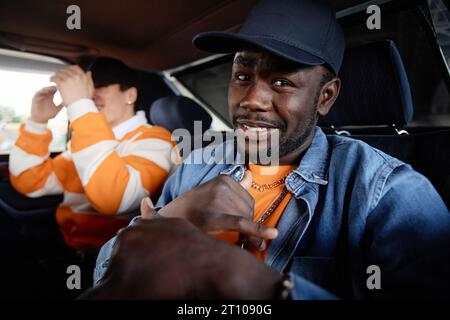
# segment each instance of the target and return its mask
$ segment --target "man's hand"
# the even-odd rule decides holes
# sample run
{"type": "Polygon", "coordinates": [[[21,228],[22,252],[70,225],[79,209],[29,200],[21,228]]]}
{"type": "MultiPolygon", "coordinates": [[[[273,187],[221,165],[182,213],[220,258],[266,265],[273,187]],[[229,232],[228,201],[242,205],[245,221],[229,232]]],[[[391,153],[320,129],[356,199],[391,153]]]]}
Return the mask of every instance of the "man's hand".
{"type": "MultiPolygon", "coordinates": [[[[240,184],[227,176],[221,175],[181,195],[159,210],[158,214],[164,217],[180,218],[188,220],[203,231],[210,234],[219,232],[232,231],[238,232],[243,235],[247,236],[248,242],[260,250],[266,250],[266,244],[264,240],[269,240],[273,239],[278,235],[278,231],[274,228],[269,228],[253,222],[254,208],[254,201],[250,194],[245,190],[251,187],[252,179],[251,171],[246,171],[243,179],[240,184]]],[[[149,218],[154,217],[151,209],[146,207],[145,200],[141,205],[141,213],[144,218],[149,218]]]]}
{"type": "Polygon", "coordinates": [[[56,87],[52,86],[50,87],[46,87],[36,92],[32,99],[32,103],[30,120],[34,122],[41,123],[47,123],[49,119],[51,119],[55,117],[63,107],[63,105],[56,106],[53,102],[53,98],[56,91],[56,87]]]}
{"type": "Polygon", "coordinates": [[[92,99],[94,91],[94,86],[90,70],[86,73],[78,66],[74,65],[60,70],[55,73],[50,79],[51,81],[55,83],[58,90],[59,91],[64,105],[68,106],[72,103],[84,98],[92,99]]]}
{"type": "Polygon", "coordinates": [[[276,295],[277,285],[281,278],[280,274],[267,266],[245,250],[213,238],[205,234],[189,222],[183,219],[166,218],[149,220],[141,219],[133,225],[119,232],[109,267],[99,286],[88,291],[80,298],[89,299],[273,299],[276,295]]]}

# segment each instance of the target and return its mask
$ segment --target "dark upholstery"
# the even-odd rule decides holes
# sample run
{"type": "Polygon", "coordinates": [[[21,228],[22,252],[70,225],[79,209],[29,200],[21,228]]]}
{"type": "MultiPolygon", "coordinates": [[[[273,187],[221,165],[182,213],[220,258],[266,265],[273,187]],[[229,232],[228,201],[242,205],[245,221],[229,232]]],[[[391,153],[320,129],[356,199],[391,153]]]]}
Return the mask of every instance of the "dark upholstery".
{"type": "Polygon", "coordinates": [[[136,110],[144,110],[146,113],[147,119],[151,122],[150,116],[148,112],[149,108],[155,100],[165,96],[173,94],[172,90],[166,84],[159,75],[152,73],[140,71],[136,71],[137,75],[138,99],[136,105],[136,110]]]}
{"type": "Polygon", "coordinates": [[[439,130],[431,132],[420,133],[408,135],[351,135],[352,138],[361,140],[380,150],[409,164],[416,170],[428,178],[436,189],[440,194],[449,209],[450,206],[450,129],[445,130],[439,130]]]}
{"type": "Polygon", "coordinates": [[[202,133],[211,127],[212,119],[208,112],[196,102],[189,98],[182,96],[177,96],[173,95],[157,99],[152,105],[150,109],[150,119],[153,124],[161,126],[172,132],[176,129],[183,128],[188,130],[194,136],[194,121],[202,121],[202,133]]]}
{"type": "Polygon", "coordinates": [[[27,219],[43,217],[53,215],[57,207],[63,200],[63,195],[51,196],[47,196],[36,198],[29,198],[16,192],[8,181],[2,181],[0,184],[0,210],[7,213],[11,216],[18,219],[27,219]]]}
{"type": "Polygon", "coordinates": [[[385,40],[347,49],[345,53],[344,60],[339,76],[342,81],[342,89],[336,102],[327,116],[319,120],[319,126],[346,126],[393,125],[402,126],[406,124],[412,119],[413,107],[411,93],[406,73],[400,56],[393,41],[385,40]]]}
{"type": "Polygon", "coordinates": [[[342,90],[338,99],[330,114],[319,121],[319,125],[325,128],[333,125],[338,128],[344,126],[356,126],[348,129],[352,138],[361,140],[380,150],[409,164],[416,170],[428,178],[450,208],[450,129],[431,129],[423,132],[406,135],[398,135],[392,128],[381,131],[372,126],[388,125],[405,126],[412,119],[413,107],[409,85],[401,58],[393,42],[386,40],[348,49],[345,55],[340,77],[342,81],[342,90]],[[374,132],[385,132],[382,134],[374,134],[374,132]]]}

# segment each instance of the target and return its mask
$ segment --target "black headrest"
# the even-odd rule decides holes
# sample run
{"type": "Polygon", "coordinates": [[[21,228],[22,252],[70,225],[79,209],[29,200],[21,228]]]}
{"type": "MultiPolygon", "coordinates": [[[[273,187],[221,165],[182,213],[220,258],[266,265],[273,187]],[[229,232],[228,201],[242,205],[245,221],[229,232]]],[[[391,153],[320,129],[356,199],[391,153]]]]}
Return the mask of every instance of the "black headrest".
{"type": "Polygon", "coordinates": [[[163,97],[154,101],[150,108],[150,118],[152,123],[163,127],[172,132],[176,129],[181,128],[186,128],[193,136],[194,132],[194,121],[202,121],[202,130],[203,132],[210,128],[212,119],[208,112],[196,102],[189,98],[182,96],[172,96],[163,97]]]}
{"type": "Polygon", "coordinates": [[[347,49],[345,53],[344,60],[339,76],[343,82],[340,94],[336,102],[327,116],[319,119],[318,126],[340,126],[353,125],[358,126],[381,125],[391,125],[404,126],[412,119],[413,111],[413,106],[410,88],[405,70],[399,53],[393,41],[385,40],[347,49]]]}
{"type": "Polygon", "coordinates": [[[143,110],[145,111],[150,122],[150,117],[148,113],[149,108],[153,102],[157,99],[173,93],[172,91],[159,75],[152,72],[148,72],[144,71],[136,70],[138,97],[136,107],[137,110],[143,110]]]}

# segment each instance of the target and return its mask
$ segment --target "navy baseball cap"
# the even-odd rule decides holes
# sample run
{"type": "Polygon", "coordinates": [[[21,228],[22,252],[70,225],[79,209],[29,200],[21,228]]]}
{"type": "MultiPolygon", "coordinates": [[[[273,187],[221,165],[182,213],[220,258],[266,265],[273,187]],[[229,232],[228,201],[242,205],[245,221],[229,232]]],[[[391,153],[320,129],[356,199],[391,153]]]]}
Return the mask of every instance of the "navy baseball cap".
{"type": "Polygon", "coordinates": [[[198,49],[212,53],[230,53],[239,51],[248,46],[256,46],[268,51],[275,55],[297,63],[308,65],[328,65],[337,75],[342,63],[345,46],[344,34],[336,18],[335,12],[323,0],[262,0],[252,9],[239,32],[207,32],[201,33],[194,37],[193,43],[198,49]]]}

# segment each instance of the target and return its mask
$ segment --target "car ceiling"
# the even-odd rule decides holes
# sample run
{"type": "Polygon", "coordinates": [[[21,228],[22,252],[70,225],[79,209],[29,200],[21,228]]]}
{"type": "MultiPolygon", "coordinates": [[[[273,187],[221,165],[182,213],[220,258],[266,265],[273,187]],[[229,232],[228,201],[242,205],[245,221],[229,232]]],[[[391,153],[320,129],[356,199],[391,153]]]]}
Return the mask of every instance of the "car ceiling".
{"type": "MultiPolygon", "coordinates": [[[[42,53],[63,58],[71,62],[79,62],[81,58],[102,55],[111,56],[121,59],[133,67],[145,70],[162,70],[179,66],[206,56],[192,46],[191,40],[198,32],[217,30],[237,31],[256,0],[103,0],[96,1],[80,0],[41,1],[31,0],[2,1],[0,3],[0,46],[31,52],[42,53]],[[81,30],[69,30],[66,26],[66,21],[70,14],[66,13],[67,6],[77,4],[81,10],[81,30]]],[[[359,0],[330,0],[331,5],[338,11],[363,2],[359,0]]]]}

